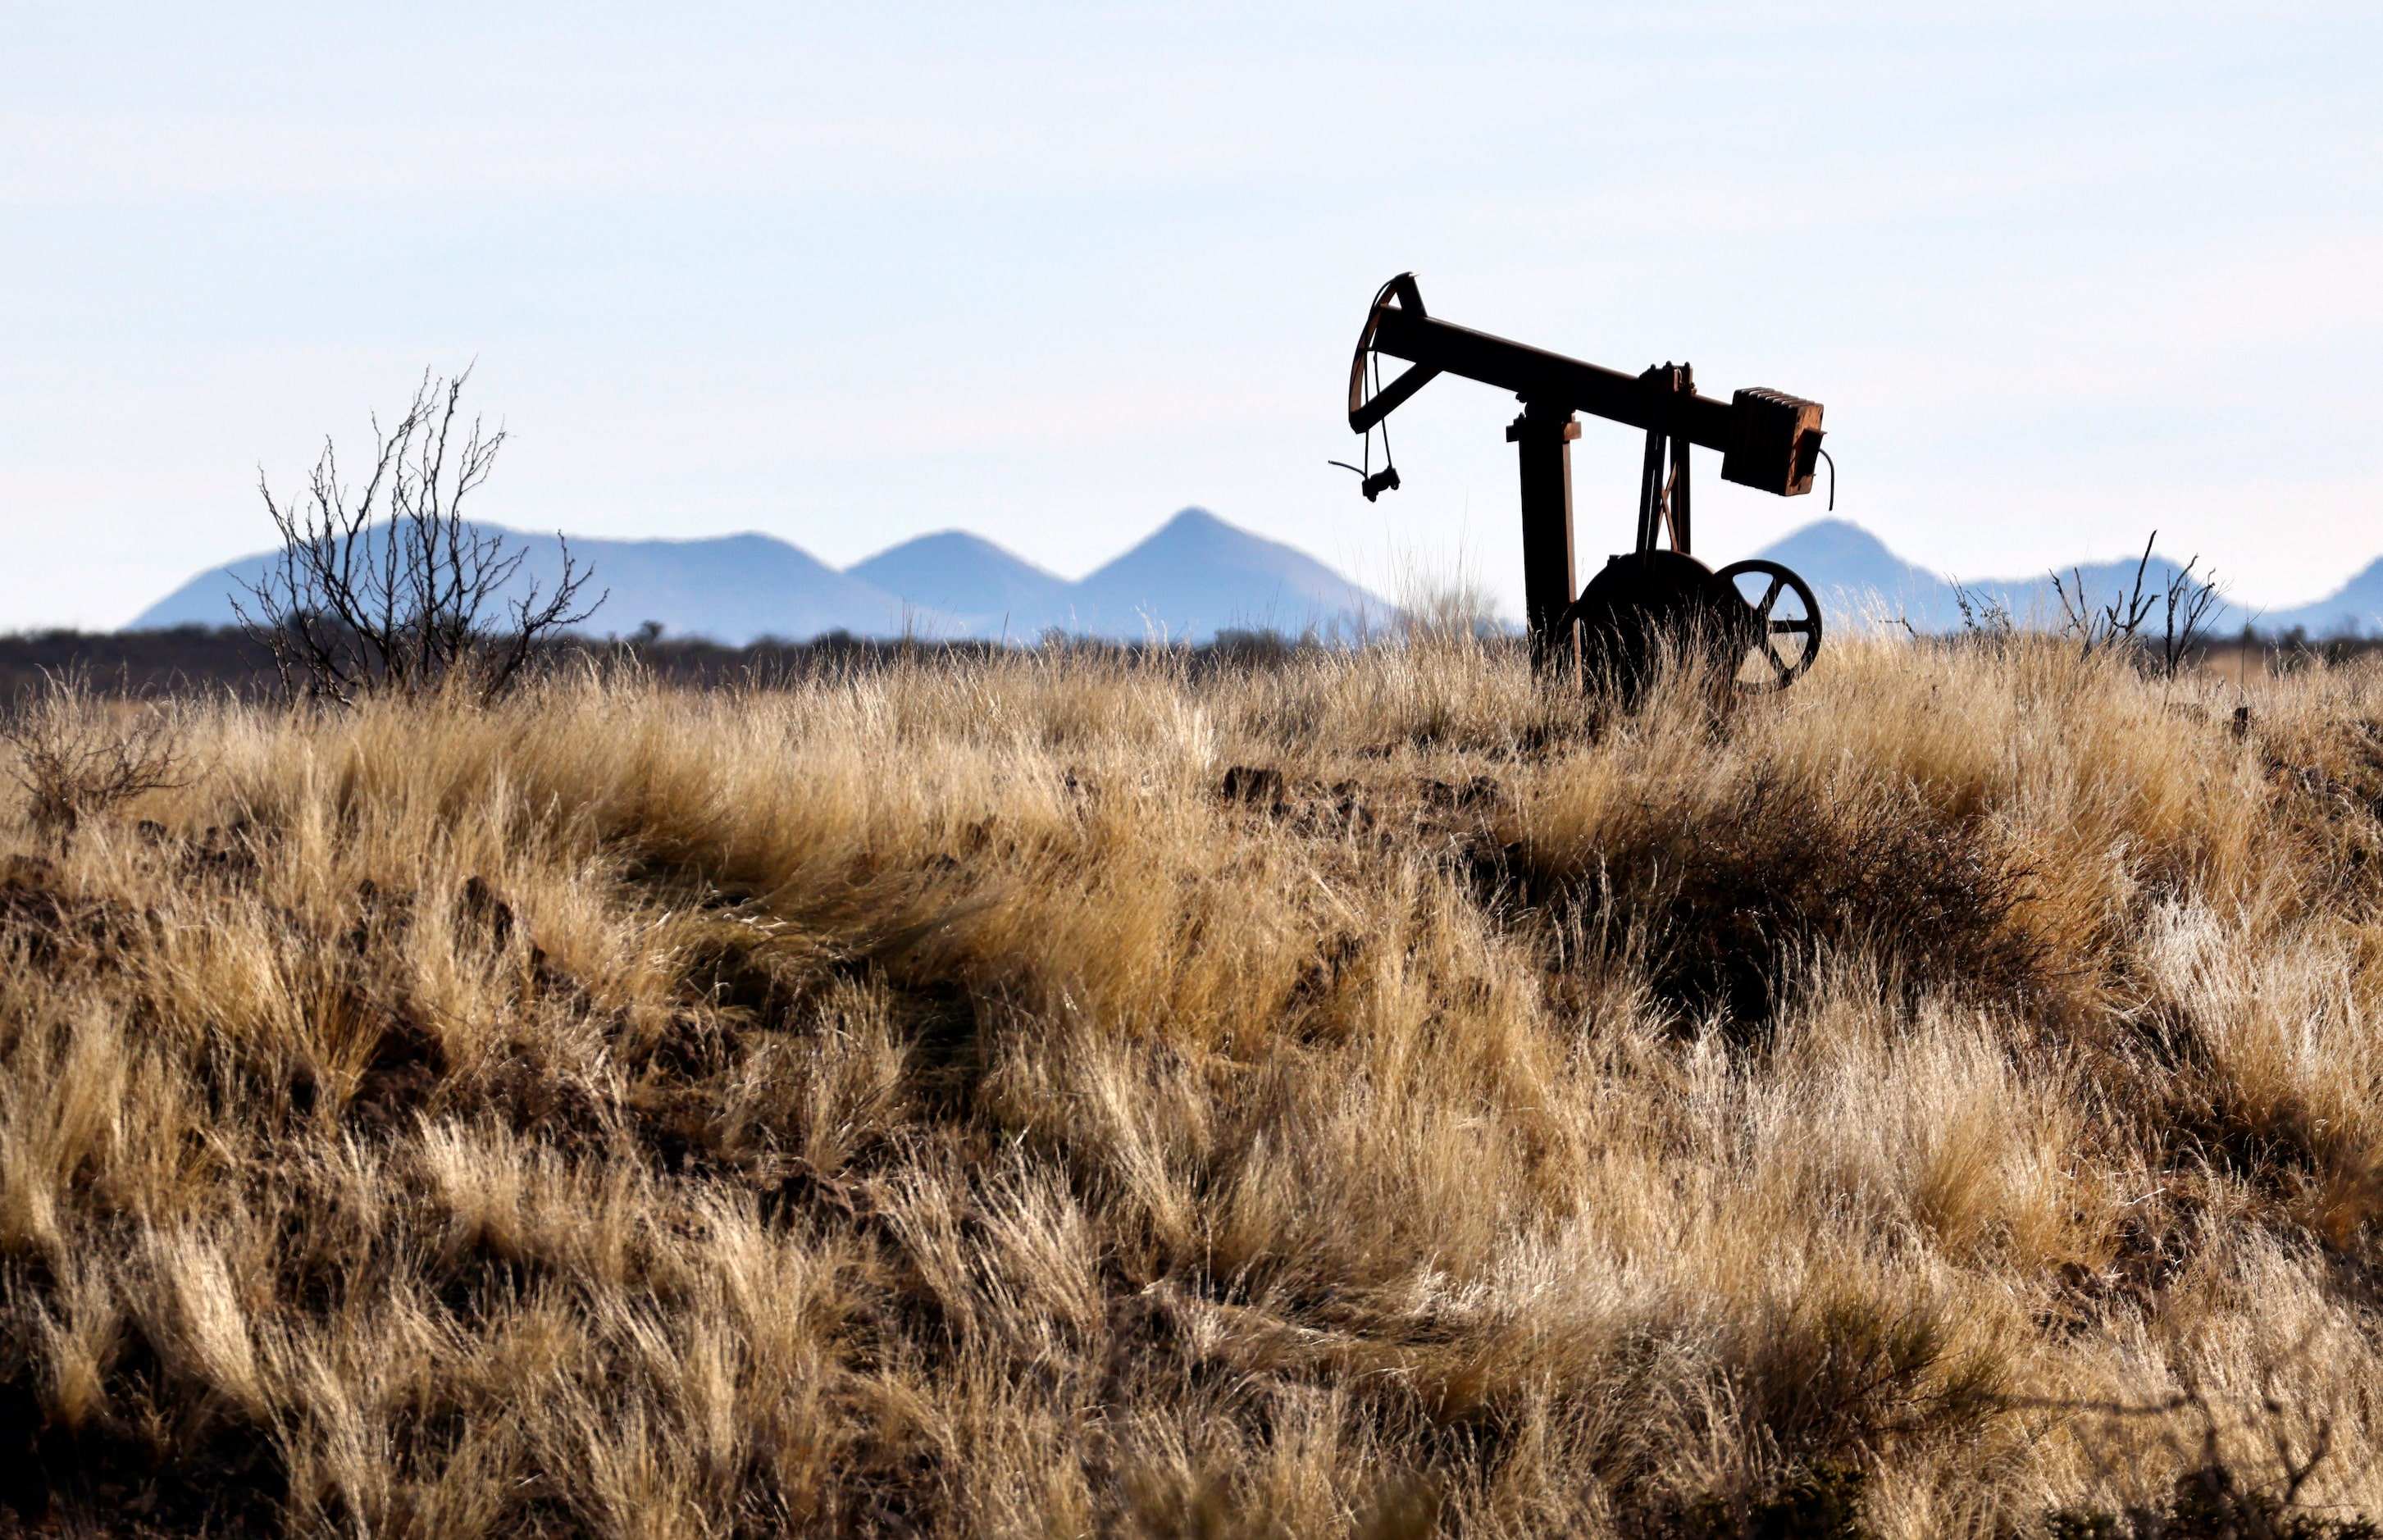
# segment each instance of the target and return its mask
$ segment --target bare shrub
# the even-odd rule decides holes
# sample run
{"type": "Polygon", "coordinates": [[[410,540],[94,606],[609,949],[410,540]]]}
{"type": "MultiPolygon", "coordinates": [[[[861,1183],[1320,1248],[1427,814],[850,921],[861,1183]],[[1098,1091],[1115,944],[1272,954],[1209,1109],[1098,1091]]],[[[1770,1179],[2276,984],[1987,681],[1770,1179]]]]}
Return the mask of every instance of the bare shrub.
{"type": "MultiPolygon", "coordinates": [[[[2173,1397],[2146,1405],[2105,1404],[2073,1409],[2101,1416],[2105,1429],[2130,1420],[2149,1420],[2157,1425],[2156,1438],[2181,1469],[2167,1490],[2153,1501],[2126,1504],[2115,1509],[2082,1507],[2056,1509],[2046,1517],[2049,1540],[2383,1540],[2383,1527],[2361,1515],[2330,1512],[2307,1501],[2311,1484],[2336,1451],[2333,1416],[2286,1402],[2270,1387],[2262,1387],[2245,1414],[2230,1415],[2205,1386],[2192,1382],[2173,1397]],[[2174,1424],[2180,1419],[2196,1428],[2189,1436],[2174,1424]]],[[[2109,1458],[2096,1454],[2105,1479],[2120,1476],[2109,1458]]]]}
{"type": "Polygon", "coordinates": [[[1984,646],[2006,645],[2013,639],[2018,628],[2007,603],[2001,596],[1957,582],[1952,585],[1952,596],[1962,621],[1962,637],[1984,646]]]}
{"type": "Polygon", "coordinates": [[[2169,576],[2162,596],[2163,628],[2159,643],[2158,663],[2162,673],[2170,678],[2208,641],[2212,618],[2223,597],[2223,587],[2214,577],[2204,578],[2197,574],[2198,554],[2169,576]]]}
{"type": "Polygon", "coordinates": [[[2146,592],[2147,565],[2157,535],[2155,529],[2139,561],[2130,587],[2097,610],[2087,596],[2080,572],[2073,570],[2066,580],[2056,572],[2051,574],[2063,614],[2062,634],[2078,643],[2080,656],[2088,657],[2118,647],[2138,650],[2142,659],[2164,677],[2173,678],[2182,663],[2208,640],[2208,624],[2223,596],[2222,585],[2198,574],[2198,555],[2172,573],[2161,588],[2146,592]],[[2162,619],[2156,638],[2145,630],[2155,612],[2162,619]]]}
{"type": "Polygon", "coordinates": [[[577,568],[563,543],[562,569],[549,591],[529,581],[512,593],[527,552],[463,517],[463,503],[488,477],[507,433],[458,420],[468,370],[450,380],[426,373],[406,410],[386,429],[376,413],[373,468],[360,494],[340,480],[336,446],[327,439],[302,500],[279,500],[260,474],[260,489],[283,546],[271,566],[234,605],[241,624],[273,657],[285,692],[349,704],[368,693],[419,697],[458,687],[490,700],[514,683],[546,640],[589,618],[607,595],[581,603],[592,573],[577,568]]]}
{"type": "Polygon", "coordinates": [[[10,776],[27,795],[27,820],[37,832],[63,841],[87,820],[146,794],[186,784],[190,764],[177,712],[156,705],[134,707],[96,699],[82,675],[46,675],[44,688],[21,697],[0,727],[0,741],[11,754],[10,776]]]}

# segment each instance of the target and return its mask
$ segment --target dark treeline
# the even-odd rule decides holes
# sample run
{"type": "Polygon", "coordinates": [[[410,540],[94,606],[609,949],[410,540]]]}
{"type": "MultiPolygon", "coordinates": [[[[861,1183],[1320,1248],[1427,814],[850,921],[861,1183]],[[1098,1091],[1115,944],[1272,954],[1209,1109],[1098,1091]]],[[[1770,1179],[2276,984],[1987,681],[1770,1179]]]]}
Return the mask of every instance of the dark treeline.
{"type": "MultiPolygon", "coordinates": [[[[47,631],[0,634],[0,702],[40,687],[46,677],[80,676],[95,692],[125,695],[270,695],[278,684],[268,651],[236,628],[189,627],[117,632],[47,631]]],[[[738,648],[699,639],[636,636],[618,639],[568,637],[545,649],[549,663],[566,666],[633,660],[661,680],[688,687],[713,688],[796,679],[826,671],[870,670],[908,658],[984,658],[1020,648],[985,641],[875,640],[833,633],[804,643],[765,639],[738,648]]],[[[2274,635],[2247,633],[2194,647],[2192,661],[2232,671],[2245,665],[2278,671],[2342,663],[2383,651],[2383,637],[2318,639],[2295,632],[2274,635]]],[[[1163,653],[1184,659],[1192,670],[1264,667],[1287,661],[1320,643],[1266,632],[1226,632],[1207,645],[1189,649],[1132,644],[1079,643],[1131,657],[1163,653]]]]}
{"type": "MultiPolygon", "coordinates": [[[[279,687],[270,652],[238,628],[185,627],[120,632],[46,631],[0,634],[0,701],[12,700],[50,678],[77,677],[95,692],[116,695],[271,695],[279,687]]],[[[827,671],[877,669],[908,658],[985,658],[1021,648],[986,641],[875,640],[834,632],[804,643],[766,638],[738,648],[696,638],[637,636],[618,639],[565,637],[542,650],[549,666],[634,661],[664,682],[691,687],[714,688],[798,678],[827,671]]],[[[1224,632],[1211,644],[1190,649],[1133,644],[1078,643],[1129,656],[1166,653],[1185,658],[1193,669],[1263,666],[1289,659],[1315,642],[1263,632],[1224,632]]]]}

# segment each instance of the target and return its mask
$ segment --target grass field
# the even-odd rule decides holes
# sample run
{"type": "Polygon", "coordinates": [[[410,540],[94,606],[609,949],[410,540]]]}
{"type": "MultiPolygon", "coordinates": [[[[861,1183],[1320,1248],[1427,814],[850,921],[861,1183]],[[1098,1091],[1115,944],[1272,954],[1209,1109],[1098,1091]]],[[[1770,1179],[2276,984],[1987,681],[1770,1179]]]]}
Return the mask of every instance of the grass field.
{"type": "MultiPolygon", "coordinates": [[[[1223,671],[1076,651],[827,672],[765,691],[676,692],[627,674],[560,674],[492,708],[385,705],[319,716],[231,704],[171,706],[180,784],[46,819],[16,790],[0,847],[0,1506],[74,1533],[637,1535],[2041,1534],[2054,1510],[2159,1506],[2192,1470],[2276,1491],[2321,1451],[2295,1498],[2315,1514],[2382,1513],[2383,667],[2160,681],[2025,636],[1997,647],[1849,643],[1791,693],[1723,708],[1687,680],[1635,711],[1536,684],[1510,649],[1445,639],[1223,671]]],[[[87,699],[48,708],[54,741],[104,745],[142,708],[87,699]]]]}

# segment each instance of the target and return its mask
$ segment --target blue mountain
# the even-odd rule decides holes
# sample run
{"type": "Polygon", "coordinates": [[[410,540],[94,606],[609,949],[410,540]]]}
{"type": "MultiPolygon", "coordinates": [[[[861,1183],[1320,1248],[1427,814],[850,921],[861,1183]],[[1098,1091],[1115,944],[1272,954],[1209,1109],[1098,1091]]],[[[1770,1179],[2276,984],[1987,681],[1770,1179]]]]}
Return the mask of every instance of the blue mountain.
{"type": "Polygon", "coordinates": [[[1067,581],[975,535],[952,529],[901,543],[846,570],[846,573],[921,610],[950,616],[964,634],[999,638],[1034,635],[1053,606],[1072,585],[1067,581]]]}
{"type": "Polygon", "coordinates": [[[1830,518],[1804,526],[1758,553],[1789,567],[1811,584],[1832,625],[1841,619],[1891,622],[1901,615],[1920,630],[1940,630],[1959,623],[1951,586],[1942,577],[1897,556],[1875,536],[1847,520],[1830,518]]]}
{"type": "Polygon", "coordinates": [[[1308,631],[1348,637],[1379,626],[1394,613],[1391,606],[1302,551],[1232,526],[1202,508],[1187,508],[1139,545],[1068,588],[1043,611],[1044,625],[1073,634],[1203,640],[1225,629],[1272,630],[1293,635],[1308,631]]]}
{"type": "Polygon", "coordinates": [[[2334,594],[2312,604],[2258,615],[2255,622],[2264,633],[2279,634],[2297,628],[2315,637],[2383,634],[2383,559],[2377,560],[2334,594]]]}
{"type": "MultiPolygon", "coordinates": [[[[800,641],[836,629],[860,635],[1031,639],[1047,631],[1123,639],[1204,640],[1232,627],[1356,636],[1395,616],[1393,607],[1302,551],[1186,508],[1141,544],[1074,584],[973,535],[953,530],[908,540],[840,573],[784,541],[757,534],[684,541],[573,539],[570,551],[611,595],[584,630],[620,634],[651,620],[672,633],[741,644],[767,635],[800,641]]],[[[1875,536],[1846,520],[1824,519],[1793,532],[1760,553],[1795,569],[1813,585],[1834,628],[1908,622],[1920,631],[1953,631],[1962,624],[1958,598],[2004,607],[2019,624],[2057,625],[2062,614],[2049,574],[1955,583],[1896,555],[1875,536]]],[[[2325,600],[2263,613],[2227,604],[2210,616],[2209,630],[2223,633],[2250,621],[2267,633],[2300,627],[2313,636],[2383,634],[2383,559],[2325,600]]],[[[258,554],[199,575],[138,616],[132,628],[228,624],[241,580],[256,581],[274,559],[258,554]]],[[[2097,610],[2132,588],[2137,562],[2127,559],[2062,570],[2097,610]]],[[[503,532],[526,553],[520,577],[550,585],[561,562],[557,536],[503,532]]],[[[2143,575],[2145,592],[2157,592],[2178,568],[2155,554],[2143,575]]]]}

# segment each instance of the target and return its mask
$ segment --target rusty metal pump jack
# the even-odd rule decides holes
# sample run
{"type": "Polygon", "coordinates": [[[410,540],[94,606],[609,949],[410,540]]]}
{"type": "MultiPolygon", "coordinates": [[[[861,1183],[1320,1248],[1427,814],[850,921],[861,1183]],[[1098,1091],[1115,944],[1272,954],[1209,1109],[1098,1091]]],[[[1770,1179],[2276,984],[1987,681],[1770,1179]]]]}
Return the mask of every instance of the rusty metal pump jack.
{"type": "Polygon", "coordinates": [[[1754,559],[1712,571],[1691,556],[1690,450],[1696,446],[1722,452],[1722,478],[1786,497],[1809,492],[1821,451],[1821,404],[1768,389],[1738,390],[1727,403],[1698,394],[1690,366],[1667,363],[1633,376],[1432,318],[1426,313],[1412,272],[1389,279],[1374,297],[1352,362],[1349,399],[1350,427],[1369,437],[1363,491],[1370,501],[1400,482],[1390,465],[1371,472],[1370,435],[1396,409],[1443,372],[1513,390],[1524,407],[1506,432],[1519,454],[1526,614],[1535,662],[1568,669],[1576,657],[1629,690],[1645,683],[1667,638],[1710,647],[1743,691],[1783,690],[1810,666],[1822,635],[1820,610],[1809,584],[1780,563],[1754,559]],[[1646,431],[1635,550],[1616,556],[1575,596],[1569,454],[1582,412],[1646,431]],[[1386,355],[1413,364],[1385,386],[1379,360],[1386,355]]]}

